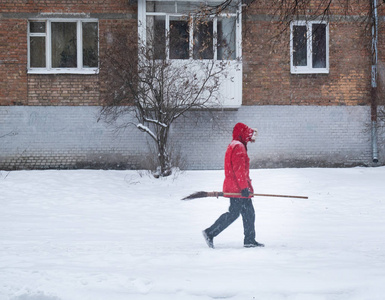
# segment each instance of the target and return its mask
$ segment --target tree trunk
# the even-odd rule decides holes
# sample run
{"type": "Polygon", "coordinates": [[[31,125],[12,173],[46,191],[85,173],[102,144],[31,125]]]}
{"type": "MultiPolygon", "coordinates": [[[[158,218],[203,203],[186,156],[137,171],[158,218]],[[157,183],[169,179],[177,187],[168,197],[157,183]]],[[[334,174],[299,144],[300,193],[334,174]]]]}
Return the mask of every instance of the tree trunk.
{"type": "Polygon", "coordinates": [[[155,177],[166,177],[172,174],[170,159],[167,148],[168,132],[169,127],[165,128],[163,126],[160,130],[159,138],[157,142],[158,158],[159,166],[157,171],[155,175],[155,177]]]}

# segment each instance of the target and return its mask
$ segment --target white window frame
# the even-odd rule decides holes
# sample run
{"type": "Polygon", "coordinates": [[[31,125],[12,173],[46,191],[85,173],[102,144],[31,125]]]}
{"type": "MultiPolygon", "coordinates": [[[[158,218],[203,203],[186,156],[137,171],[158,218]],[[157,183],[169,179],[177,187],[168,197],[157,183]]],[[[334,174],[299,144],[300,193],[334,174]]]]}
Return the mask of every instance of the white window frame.
{"type": "Polygon", "coordinates": [[[290,65],[292,74],[329,74],[329,23],[325,21],[293,21],[290,25],[290,65]],[[313,24],[326,24],[326,68],[313,68],[312,63],[312,28],[313,24]],[[306,26],[307,32],[307,66],[293,66],[293,26],[306,26]]]}
{"type": "MultiPolygon", "coordinates": [[[[28,74],[99,74],[99,67],[83,67],[83,41],[82,43],[83,35],[83,29],[82,24],[88,22],[98,23],[98,36],[99,34],[99,23],[98,19],[83,19],[61,18],[51,18],[47,19],[29,19],[28,26],[28,64],[27,66],[28,74]],[[52,68],[52,60],[51,41],[52,37],[51,24],[55,22],[76,23],[77,37],[77,68],[52,68]],[[30,37],[45,37],[46,61],[46,68],[32,68],[30,65],[30,37]],[[29,22],[45,22],[46,26],[46,33],[31,33],[29,22]]],[[[98,42],[98,54],[99,52],[99,40],[98,42]]]]}
{"type": "MultiPolygon", "coordinates": [[[[218,18],[229,17],[234,17],[236,22],[235,41],[235,59],[232,60],[239,60],[242,56],[242,44],[241,11],[242,7],[240,2],[235,13],[224,13],[217,16],[210,17],[209,19],[213,21],[213,50],[214,56],[213,60],[217,60],[217,22],[218,18]]],[[[169,27],[171,17],[183,18],[187,16],[186,14],[177,13],[161,12],[146,12],[146,0],[139,0],[141,2],[142,12],[139,8],[138,18],[140,22],[139,31],[139,38],[146,44],[146,16],[165,16],[166,32],[169,32],[170,28],[169,27]]],[[[189,34],[190,34],[189,41],[189,60],[193,59],[193,35],[194,33],[190,26],[194,26],[194,20],[190,19],[188,23],[190,27],[189,34]]],[[[166,41],[166,58],[169,59],[169,55],[170,51],[168,43],[170,41],[166,41]]],[[[150,0],[152,1],[167,2],[167,0],[150,0]]],[[[184,60],[182,59],[170,59],[173,60],[184,60]]],[[[194,0],[189,1],[194,2],[194,0]]]]}

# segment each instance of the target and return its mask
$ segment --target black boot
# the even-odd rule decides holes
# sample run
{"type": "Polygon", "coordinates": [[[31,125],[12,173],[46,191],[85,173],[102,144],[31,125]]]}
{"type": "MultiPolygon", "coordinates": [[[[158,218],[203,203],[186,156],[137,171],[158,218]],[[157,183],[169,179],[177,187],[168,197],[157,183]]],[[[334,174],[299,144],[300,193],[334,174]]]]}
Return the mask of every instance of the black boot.
{"type": "Polygon", "coordinates": [[[258,243],[258,242],[254,240],[250,242],[246,242],[245,240],[244,245],[244,247],[247,248],[262,247],[264,247],[264,244],[260,243],[258,243]]]}
{"type": "Polygon", "coordinates": [[[208,234],[206,230],[202,231],[202,233],[207,244],[210,248],[214,248],[213,239],[213,237],[208,234]]]}

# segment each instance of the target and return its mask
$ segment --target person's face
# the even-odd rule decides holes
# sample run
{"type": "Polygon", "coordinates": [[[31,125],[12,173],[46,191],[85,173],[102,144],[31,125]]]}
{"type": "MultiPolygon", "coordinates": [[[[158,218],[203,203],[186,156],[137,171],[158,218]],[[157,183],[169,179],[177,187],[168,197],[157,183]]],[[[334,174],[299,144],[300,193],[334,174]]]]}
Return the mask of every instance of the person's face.
{"type": "Polygon", "coordinates": [[[256,129],[253,129],[253,134],[251,138],[250,142],[254,143],[256,140],[258,133],[256,129]]]}

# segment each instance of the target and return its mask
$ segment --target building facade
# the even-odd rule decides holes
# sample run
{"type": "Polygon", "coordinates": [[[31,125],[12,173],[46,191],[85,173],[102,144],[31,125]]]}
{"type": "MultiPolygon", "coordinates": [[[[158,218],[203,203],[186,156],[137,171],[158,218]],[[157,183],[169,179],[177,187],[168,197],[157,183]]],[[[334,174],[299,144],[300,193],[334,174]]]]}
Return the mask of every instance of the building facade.
{"type": "MultiPolygon", "coordinates": [[[[381,5],[376,9],[378,25],[374,62],[371,20],[366,18],[372,10],[369,2],[347,5],[332,2],[328,17],[298,16],[287,24],[273,12],[268,2],[255,1],[248,6],[240,4],[234,5],[199,26],[194,26],[189,13],[199,7],[196,1],[97,0],[89,1],[49,1],[3,0],[0,9],[0,169],[83,168],[147,168],[151,142],[135,126],[117,134],[113,128],[97,119],[107,88],[106,71],[102,64],[107,50],[113,48],[119,33],[123,32],[132,37],[146,40],[151,33],[165,40],[156,45],[156,51],[172,61],[195,60],[211,60],[226,61],[230,75],[222,84],[223,104],[210,110],[191,111],[187,117],[176,121],[171,130],[171,143],[182,167],[189,169],[219,169],[223,167],[223,156],[235,123],[243,122],[259,129],[259,140],[249,150],[252,167],[322,167],[363,165],[368,166],[383,165],[385,161],[381,130],[377,131],[373,140],[373,122],[377,106],[381,105],[384,39],[381,23],[384,13],[381,5]],[[173,36],[186,36],[185,42],[172,43],[173,36]],[[202,45],[210,45],[202,51],[198,51],[202,45]]],[[[315,11],[319,3],[315,0],[307,10],[310,16],[315,11]]]]}

